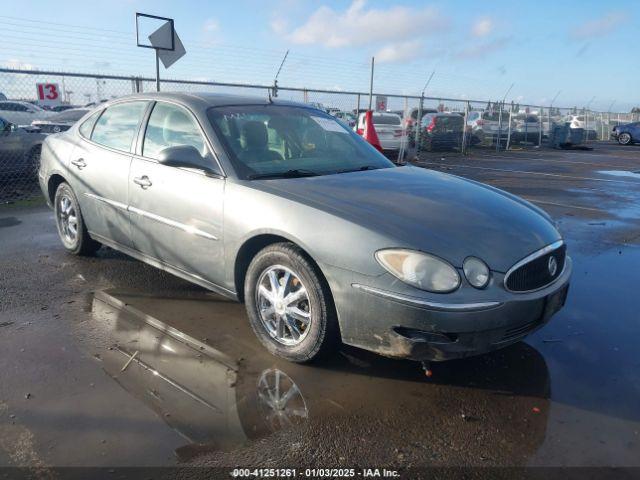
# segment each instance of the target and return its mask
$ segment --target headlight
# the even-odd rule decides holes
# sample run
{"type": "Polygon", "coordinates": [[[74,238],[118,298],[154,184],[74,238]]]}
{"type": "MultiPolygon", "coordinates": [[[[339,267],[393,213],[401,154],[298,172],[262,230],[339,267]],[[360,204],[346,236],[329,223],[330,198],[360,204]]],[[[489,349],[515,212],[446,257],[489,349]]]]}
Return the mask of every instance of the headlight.
{"type": "Polygon", "coordinates": [[[460,287],[460,277],[456,269],[447,262],[432,255],[411,250],[399,249],[378,250],[375,255],[378,262],[393,275],[402,281],[417,288],[428,291],[440,293],[450,292],[460,287]]]}
{"type": "Polygon", "coordinates": [[[490,277],[490,272],[488,267],[481,259],[474,257],[468,257],[463,264],[463,269],[465,276],[471,285],[476,288],[482,289],[488,284],[490,277]]]}

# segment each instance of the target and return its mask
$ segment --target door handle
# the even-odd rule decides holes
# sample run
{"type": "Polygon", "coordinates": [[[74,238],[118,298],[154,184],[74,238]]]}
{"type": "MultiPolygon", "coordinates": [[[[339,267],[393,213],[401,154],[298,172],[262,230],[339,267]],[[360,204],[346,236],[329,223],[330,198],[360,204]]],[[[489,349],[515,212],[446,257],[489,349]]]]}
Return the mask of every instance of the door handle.
{"type": "Polygon", "coordinates": [[[80,159],[71,160],[71,163],[77,167],[79,169],[81,169],[87,166],[87,165],[86,161],[82,158],[78,158],[80,159]]]}
{"type": "Polygon", "coordinates": [[[145,189],[153,185],[149,178],[145,175],[140,177],[136,177],[132,180],[137,184],[142,187],[141,188],[145,189]]]}

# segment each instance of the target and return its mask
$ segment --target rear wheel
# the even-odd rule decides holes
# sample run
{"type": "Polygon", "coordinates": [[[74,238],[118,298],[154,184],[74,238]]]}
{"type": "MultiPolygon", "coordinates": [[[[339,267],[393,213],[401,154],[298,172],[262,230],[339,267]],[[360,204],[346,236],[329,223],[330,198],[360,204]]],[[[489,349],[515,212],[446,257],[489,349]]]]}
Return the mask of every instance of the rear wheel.
{"type": "Polygon", "coordinates": [[[71,253],[77,255],[92,255],[100,248],[101,244],[90,237],[85,226],[78,201],[72,189],[67,183],[63,182],[57,188],[54,200],[54,207],[56,223],[59,236],[62,243],[66,250],[71,253]]]}
{"type": "Polygon", "coordinates": [[[331,295],[325,281],[312,263],[298,247],[289,243],[278,243],[267,247],[256,255],[250,265],[245,278],[245,302],[251,325],[259,339],[271,353],[294,362],[307,362],[330,352],[338,343],[339,339],[336,314],[331,295]]]}
{"type": "Polygon", "coordinates": [[[619,134],[618,139],[619,144],[624,145],[629,145],[631,142],[632,138],[630,134],[626,132],[622,132],[624,133],[619,134]]]}

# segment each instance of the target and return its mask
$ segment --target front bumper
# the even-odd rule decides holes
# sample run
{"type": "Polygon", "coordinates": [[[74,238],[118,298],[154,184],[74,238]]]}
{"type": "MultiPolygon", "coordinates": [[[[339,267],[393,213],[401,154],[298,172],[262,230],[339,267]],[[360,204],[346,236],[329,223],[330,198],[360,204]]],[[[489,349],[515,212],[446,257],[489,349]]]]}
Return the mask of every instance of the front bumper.
{"type": "Polygon", "coordinates": [[[424,361],[441,361],[481,354],[513,344],[546,324],[565,303],[572,267],[571,259],[567,257],[563,272],[556,281],[540,290],[528,293],[510,293],[500,289],[501,293],[494,298],[486,299],[474,299],[467,303],[443,303],[427,296],[419,297],[394,293],[377,286],[373,287],[362,283],[350,282],[350,292],[343,292],[336,297],[336,305],[339,314],[342,336],[345,343],[373,351],[382,355],[424,361]]]}

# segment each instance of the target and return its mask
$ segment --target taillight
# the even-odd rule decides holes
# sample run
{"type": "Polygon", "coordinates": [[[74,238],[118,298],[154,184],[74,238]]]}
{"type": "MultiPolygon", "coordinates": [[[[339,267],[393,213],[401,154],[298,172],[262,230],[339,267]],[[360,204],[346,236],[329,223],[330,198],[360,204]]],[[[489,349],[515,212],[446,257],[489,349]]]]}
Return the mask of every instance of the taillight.
{"type": "Polygon", "coordinates": [[[477,125],[481,126],[484,125],[484,121],[481,119],[477,121],[477,125]]]}
{"type": "Polygon", "coordinates": [[[432,132],[436,126],[435,122],[435,118],[436,117],[432,118],[430,124],[426,127],[426,131],[428,132],[432,132]]]}

